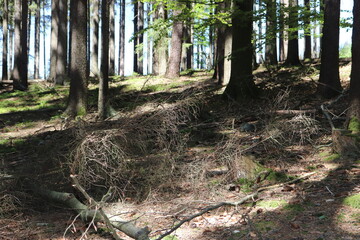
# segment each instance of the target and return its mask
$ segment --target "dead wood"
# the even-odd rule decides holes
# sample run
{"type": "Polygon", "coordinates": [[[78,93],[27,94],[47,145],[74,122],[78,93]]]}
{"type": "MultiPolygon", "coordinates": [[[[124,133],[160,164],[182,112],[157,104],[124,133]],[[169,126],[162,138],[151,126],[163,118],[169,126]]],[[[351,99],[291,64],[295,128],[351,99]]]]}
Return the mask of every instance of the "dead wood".
{"type": "MultiPolygon", "coordinates": [[[[31,187],[34,192],[40,196],[54,202],[56,202],[66,206],[75,211],[79,214],[81,219],[86,222],[91,221],[97,222],[104,221],[104,218],[98,209],[92,209],[78,200],[73,194],[64,192],[58,192],[42,188],[36,185],[32,185],[31,187]]],[[[149,235],[149,231],[147,227],[143,228],[139,228],[134,225],[131,221],[113,220],[114,218],[106,216],[108,220],[109,218],[112,226],[117,229],[124,233],[130,237],[137,240],[149,240],[148,233],[149,235]]]]}
{"type": "Polygon", "coordinates": [[[284,115],[292,115],[303,114],[307,114],[312,113],[310,114],[314,114],[318,111],[315,109],[310,109],[308,110],[276,110],[272,112],[274,113],[284,115]]]}

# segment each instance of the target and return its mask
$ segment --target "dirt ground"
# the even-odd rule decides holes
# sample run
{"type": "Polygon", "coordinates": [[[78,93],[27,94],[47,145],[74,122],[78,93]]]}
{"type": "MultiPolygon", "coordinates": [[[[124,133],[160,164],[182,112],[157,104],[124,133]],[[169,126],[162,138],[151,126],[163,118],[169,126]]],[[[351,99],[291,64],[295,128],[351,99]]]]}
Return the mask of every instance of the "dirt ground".
{"type": "MultiPolygon", "coordinates": [[[[108,213],[119,216],[141,227],[148,226],[154,239],[173,227],[179,222],[219,202],[235,202],[250,194],[260,187],[273,185],[273,187],[260,192],[257,197],[241,205],[221,207],[206,213],[184,224],[166,239],[191,240],[235,240],[239,239],[294,240],[360,239],[360,209],[344,204],[344,198],[360,193],[360,163],[358,155],[334,154],[330,126],[320,109],[320,104],[329,104],[329,101],[320,99],[314,94],[316,86],[313,80],[318,72],[315,65],[296,69],[280,69],[276,72],[259,71],[255,73],[256,84],[267,91],[258,100],[244,104],[223,101],[218,93],[222,90],[210,81],[208,73],[197,77],[201,83],[195,81],[173,92],[162,91],[156,92],[125,93],[116,100],[120,112],[124,102],[135,98],[143,104],[134,110],[126,110],[128,115],[134,115],[149,99],[173,102],[172,96],[182,97],[192,88],[210,93],[205,100],[199,117],[188,122],[184,129],[191,128],[188,144],[183,153],[182,163],[197,168],[197,161],[208,161],[207,170],[211,171],[221,143],[228,144],[235,135],[235,143],[245,146],[244,154],[255,156],[255,160],[267,168],[291,177],[276,183],[264,178],[248,187],[241,182],[228,180],[228,175],[220,173],[206,176],[195,183],[189,178],[175,178],[152,189],[145,198],[139,199],[132,195],[112,200],[104,209],[108,213]],[[292,121],[298,115],[287,110],[312,110],[304,114],[315,120],[318,127],[315,134],[301,135],[303,131],[295,131],[291,134],[282,134],[283,138],[277,138],[278,143],[270,142],[272,128],[292,121]],[[241,131],[244,123],[253,123],[257,127],[252,131],[241,131]],[[309,175],[303,179],[290,184],[285,182],[309,175]]],[[[87,225],[77,219],[74,212],[60,205],[49,202],[34,195],[26,184],[33,179],[55,191],[71,191],[83,199],[71,186],[65,161],[67,146],[77,125],[67,122],[62,118],[50,120],[59,110],[0,113],[0,123],[5,123],[0,130],[2,140],[10,140],[0,148],[0,171],[2,178],[0,198],[0,239],[54,239],[114,239],[103,224],[87,225]],[[33,125],[16,127],[23,119],[35,121],[33,125]]],[[[345,95],[343,100],[333,103],[328,109],[336,126],[341,127],[343,123],[347,104],[345,95]]],[[[348,87],[349,64],[344,62],[341,70],[343,87],[348,87]]],[[[100,126],[91,115],[82,121],[95,129],[100,126]]],[[[119,232],[121,239],[132,239],[119,232]]],[[[187,76],[180,80],[185,82],[193,79],[187,76]]],[[[116,120],[106,125],[117,124],[116,120]]]]}

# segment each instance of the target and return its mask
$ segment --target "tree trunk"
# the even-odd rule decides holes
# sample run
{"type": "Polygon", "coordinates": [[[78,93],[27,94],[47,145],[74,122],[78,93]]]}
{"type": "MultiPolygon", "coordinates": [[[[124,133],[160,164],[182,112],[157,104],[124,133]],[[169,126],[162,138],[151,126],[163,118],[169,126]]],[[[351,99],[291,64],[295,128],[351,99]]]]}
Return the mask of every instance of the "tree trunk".
{"type": "Polygon", "coordinates": [[[85,115],[87,112],[87,0],[72,0],[71,3],[70,13],[71,29],[71,53],[70,76],[71,80],[70,85],[70,89],[68,105],[65,114],[71,117],[74,117],[78,115],[85,115]]]}
{"type": "Polygon", "coordinates": [[[3,46],[2,65],[2,80],[7,80],[8,78],[8,60],[7,62],[8,56],[8,0],[3,0],[3,16],[2,20],[3,30],[3,46]]]}
{"type": "Polygon", "coordinates": [[[253,80],[252,69],[252,64],[253,46],[252,42],[253,24],[253,0],[249,1],[240,1],[234,3],[235,11],[232,18],[233,35],[231,63],[231,75],[229,83],[224,92],[224,96],[229,99],[233,99],[237,101],[247,98],[256,96],[256,87],[253,80]]]}
{"type": "Polygon", "coordinates": [[[173,26],[171,41],[171,50],[169,59],[168,66],[166,73],[166,77],[169,78],[175,78],[180,76],[181,52],[182,54],[182,44],[183,30],[184,28],[182,20],[176,19],[181,13],[181,10],[174,10],[173,15],[174,19],[173,26]]]}
{"type": "Polygon", "coordinates": [[[99,48],[98,44],[99,40],[99,7],[100,1],[94,0],[92,2],[92,15],[91,20],[92,30],[92,38],[91,57],[91,61],[90,59],[91,65],[91,69],[90,73],[95,76],[99,76],[98,59],[98,54],[99,48]]]}
{"type": "Polygon", "coordinates": [[[21,84],[27,88],[28,86],[28,53],[29,49],[28,36],[28,12],[29,14],[28,7],[28,0],[22,0],[21,3],[21,16],[22,20],[21,39],[22,50],[21,53],[21,61],[22,65],[21,70],[21,84]]]}
{"type": "Polygon", "coordinates": [[[59,0],[58,7],[59,7],[58,12],[58,20],[59,18],[58,27],[58,40],[57,49],[56,74],[55,83],[59,85],[63,85],[67,76],[66,65],[67,67],[67,33],[68,27],[67,29],[68,23],[67,19],[68,13],[68,5],[67,0],[59,0]]]}
{"type": "MultiPolygon", "coordinates": [[[[23,19],[26,19],[27,25],[27,36],[29,36],[26,41],[27,43],[27,56],[29,56],[30,46],[31,27],[32,23],[32,11],[27,11],[27,15],[29,15],[25,18],[23,19]]],[[[31,5],[32,5],[33,0],[26,0],[30,6],[31,5]]]]}
{"type": "Polygon", "coordinates": [[[138,45],[137,49],[138,55],[137,61],[138,59],[138,66],[137,73],[140,73],[138,74],[143,75],[144,70],[143,61],[143,45],[144,35],[142,32],[144,28],[144,3],[140,1],[138,3],[138,32],[139,34],[137,35],[138,41],[138,45]]]}
{"type": "Polygon", "coordinates": [[[287,58],[285,62],[286,65],[300,65],[299,53],[298,32],[298,12],[297,8],[298,4],[298,0],[289,0],[289,18],[288,16],[289,24],[289,30],[288,37],[289,35],[288,45],[288,49],[287,58]]]}
{"type": "Polygon", "coordinates": [[[306,8],[305,21],[304,19],[305,29],[305,42],[304,59],[306,60],[308,59],[309,61],[312,57],[312,53],[311,38],[311,33],[310,16],[311,18],[310,10],[311,12],[310,5],[310,0],[305,0],[304,3],[306,8]]]}
{"type": "MultiPolygon", "coordinates": [[[[156,75],[161,75],[159,76],[165,75],[166,71],[166,68],[168,60],[168,47],[167,42],[165,38],[167,37],[167,30],[163,31],[158,35],[154,37],[155,47],[154,45],[153,64],[153,74],[156,75]],[[161,36],[164,35],[166,36],[161,36]]],[[[165,8],[163,4],[159,4],[155,10],[155,21],[165,21],[166,19],[166,12],[165,8]]]]}
{"type": "MultiPolygon", "coordinates": [[[[11,69],[10,72],[10,78],[13,79],[13,72],[14,64],[13,62],[15,53],[14,46],[14,40],[15,36],[14,29],[14,25],[12,28],[10,24],[9,31],[9,63],[9,69],[11,69]]],[[[8,74],[9,76],[9,73],[8,74]]]]}
{"type": "MultiPolygon", "coordinates": [[[[134,37],[134,41],[133,39],[134,44],[134,48],[133,65],[133,72],[136,73],[137,73],[138,69],[138,55],[137,51],[138,39],[137,35],[135,36],[134,37]]],[[[133,18],[134,26],[134,34],[137,34],[138,32],[138,0],[135,0],[134,3],[134,20],[133,18]]]]}
{"type": "Polygon", "coordinates": [[[40,17],[41,19],[40,12],[41,7],[40,2],[40,0],[36,0],[36,4],[35,23],[34,48],[35,53],[34,68],[34,77],[35,79],[39,79],[39,74],[40,48],[40,17]]]}
{"type": "MultiPolygon", "coordinates": [[[[152,71],[152,66],[151,62],[152,56],[152,39],[149,35],[149,33],[147,33],[147,74],[150,75],[152,71]]],[[[147,6],[146,18],[147,20],[147,26],[151,26],[152,24],[152,19],[153,15],[149,13],[153,12],[152,11],[152,3],[148,3],[147,6]]]]}
{"type": "Polygon", "coordinates": [[[121,0],[120,20],[120,25],[119,23],[120,28],[119,32],[120,36],[119,47],[119,74],[120,76],[124,76],[125,74],[124,64],[125,52],[125,9],[126,7],[125,0],[121,0]]]}
{"type": "Polygon", "coordinates": [[[46,5],[44,1],[43,3],[43,8],[42,6],[43,14],[43,56],[44,64],[43,62],[44,66],[44,74],[43,79],[47,79],[47,66],[46,49],[46,26],[45,13],[45,9],[46,5]]]}
{"type": "Polygon", "coordinates": [[[23,90],[27,90],[27,30],[27,1],[25,1],[15,0],[14,3],[14,21],[15,31],[14,36],[15,34],[14,49],[14,65],[12,77],[13,79],[13,85],[14,89],[23,90]],[[26,15],[25,19],[22,17],[26,15]]]}
{"type": "Polygon", "coordinates": [[[52,0],[51,5],[51,32],[50,53],[50,74],[48,80],[49,81],[55,83],[56,76],[57,56],[58,35],[59,27],[59,10],[58,12],[59,6],[59,0],[52,0]]]}
{"type": "Polygon", "coordinates": [[[323,97],[327,98],[331,98],[341,93],[342,89],[340,81],[339,72],[339,32],[340,10],[340,0],[325,0],[324,18],[322,51],[321,52],[321,60],[320,75],[318,89],[318,93],[323,97]]]}
{"type": "Polygon", "coordinates": [[[287,33],[285,29],[285,12],[284,8],[288,6],[288,0],[281,0],[280,3],[281,3],[280,7],[279,22],[279,61],[283,62],[286,60],[287,54],[287,47],[288,42],[287,37],[287,33]]]}
{"type": "Polygon", "coordinates": [[[277,30],[277,16],[276,1],[274,0],[266,0],[266,40],[265,55],[265,59],[268,64],[272,65],[276,65],[277,63],[277,43],[276,45],[277,37],[276,38],[277,30]]]}
{"type": "Polygon", "coordinates": [[[103,0],[101,4],[101,23],[102,21],[101,30],[101,39],[102,43],[101,52],[101,59],[100,80],[99,87],[98,110],[98,115],[99,119],[104,120],[107,116],[108,94],[108,87],[109,65],[109,34],[110,36],[109,27],[109,12],[110,4],[114,4],[114,2],[109,2],[103,0]]]}
{"type": "Polygon", "coordinates": [[[109,3],[110,13],[108,21],[110,21],[109,30],[110,28],[109,37],[109,48],[108,46],[109,52],[109,60],[108,73],[110,76],[114,76],[115,74],[115,6],[115,0],[110,0],[109,3]]]}
{"type": "Polygon", "coordinates": [[[348,112],[349,124],[348,128],[353,131],[353,133],[359,134],[360,132],[360,73],[360,0],[354,0],[353,12],[354,16],[353,21],[352,47],[352,64],[350,86],[350,107],[348,112]],[[357,127],[357,129],[350,129],[350,127],[357,127]],[[353,126],[350,125],[353,124],[353,126]]]}
{"type": "MultiPolygon", "coordinates": [[[[217,28],[216,51],[216,61],[214,79],[217,79],[219,85],[223,85],[224,83],[224,73],[225,53],[225,43],[226,35],[225,31],[228,26],[220,22],[217,28]]],[[[216,13],[224,13],[226,10],[226,3],[230,1],[219,2],[218,4],[216,13]]]]}

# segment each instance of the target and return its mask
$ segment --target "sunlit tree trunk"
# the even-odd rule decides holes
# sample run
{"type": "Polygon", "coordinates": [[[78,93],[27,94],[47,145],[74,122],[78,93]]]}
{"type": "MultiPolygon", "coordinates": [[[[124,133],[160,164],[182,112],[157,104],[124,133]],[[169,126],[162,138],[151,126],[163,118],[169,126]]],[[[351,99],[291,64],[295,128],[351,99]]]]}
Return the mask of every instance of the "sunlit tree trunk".
{"type": "Polygon", "coordinates": [[[68,34],[67,36],[68,28],[68,4],[67,0],[60,0],[59,3],[58,8],[59,6],[58,15],[59,22],[58,25],[58,40],[57,49],[56,74],[55,83],[59,85],[63,85],[67,75],[66,66],[67,68],[67,40],[68,34]]]}
{"type": "Polygon", "coordinates": [[[108,20],[110,21],[109,30],[110,28],[109,37],[109,65],[108,74],[111,76],[115,75],[115,6],[115,0],[110,0],[109,3],[110,12],[109,18],[108,20]]]}
{"type": "Polygon", "coordinates": [[[304,59],[310,59],[312,58],[312,54],[311,37],[310,15],[310,0],[304,0],[304,3],[306,8],[305,21],[304,19],[305,29],[305,46],[304,55],[304,59]]]}
{"type": "Polygon", "coordinates": [[[90,73],[95,76],[99,75],[98,59],[99,39],[99,7],[100,1],[94,0],[92,2],[92,15],[91,17],[92,35],[91,58],[90,60],[91,66],[90,64],[91,68],[90,73]]]}
{"type": "Polygon", "coordinates": [[[68,105],[65,114],[74,117],[78,115],[85,115],[87,112],[87,11],[87,0],[72,0],[71,3],[70,13],[71,29],[71,53],[70,76],[70,89],[68,105]]]}
{"type": "Polygon", "coordinates": [[[232,45],[231,68],[231,73],[230,80],[224,92],[224,98],[231,99],[238,101],[247,98],[256,96],[256,87],[254,83],[252,72],[252,65],[253,45],[252,41],[253,27],[253,0],[247,1],[238,1],[234,2],[235,11],[232,18],[233,36],[232,45]]]}
{"type": "Polygon", "coordinates": [[[43,29],[43,54],[44,74],[43,78],[46,79],[47,77],[47,66],[46,49],[46,27],[45,10],[46,4],[47,3],[43,2],[42,11],[43,9],[43,25],[42,23],[43,29]]]}
{"type": "Polygon", "coordinates": [[[287,58],[285,62],[285,64],[290,65],[300,65],[299,52],[298,29],[298,12],[297,8],[298,4],[298,0],[289,0],[289,18],[288,16],[289,24],[289,30],[288,37],[289,35],[288,45],[288,49],[287,58]]]}
{"type": "MultiPolygon", "coordinates": [[[[219,23],[218,27],[217,28],[216,51],[215,73],[213,78],[218,80],[218,85],[223,85],[224,83],[224,71],[225,61],[227,61],[225,57],[225,50],[226,36],[226,32],[229,31],[229,26],[225,25],[226,24],[219,23]]],[[[230,3],[230,1],[219,2],[218,4],[216,13],[223,13],[228,10],[230,3]]]]}
{"type": "Polygon", "coordinates": [[[324,19],[322,43],[321,60],[320,75],[318,89],[318,93],[322,96],[326,98],[330,98],[335,96],[341,93],[342,89],[340,81],[339,70],[339,32],[340,10],[340,0],[325,0],[324,19]]]}
{"type": "Polygon", "coordinates": [[[40,17],[41,19],[40,12],[41,7],[40,4],[40,0],[36,0],[35,24],[34,45],[35,56],[34,65],[34,78],[37,79],[39,78],[39,74],[40,48],[40,17]]]}
{"type": "Polygon", "coordinates": [[[119,32],[120,36],[119,49],[119,74],[120,76],[124,76],[125,74],[124,64],[125,52],[125,9],[126,5],[125,4],[125,0],[121,0],[120,11],[120,22],[119,26],[120,26],[119,32]]]}
{"type": "Polygon", "coordinates": [[[56,74],[57,54],[58,37],[59,25],[59,11],[58,13],[59,5],[59,0],[52,0],[51,3],[51,32],[50,53],[50,72],[48,80],[55,83],[56,74]]]}
{"type": "MultiPolygon", "coordinates": [[[[138,72],[138,54],[137,52],[138,38],[139,37],[135,36],[133,41],[134,43],[134,47],[133,64],[133,72],[136,73],[138,72]]],[[[134,17],[133,21],[134,25],[134,34],[137,34],[139,29],[138,28],[138,0],[135,0],[134,3],[134,17]]]]}
{"type": "Polygon", "coordinates": [[[279,62],[280,60],[282,62],[286,60],[287,54],[287,46],[288,42],[287,39],[287,35],[285,23],[285,13],[284,8],[288,6],[288,0],[281,0],[280,3],[279,25],[279,62]]]}
{"type": "Polygon", "coordinates": [[[2,80],[7,80],[8,78],[8,35],[8,0],[3,0],[3,15],[2,19],[3,33],[3,40],[2,45],[3,49],[2,62],[2,80]]]}
{"type": "Polygon", "coordinates": [[[180,76],[181,52],[182,54],[182,41],[184,25],[182,21],[176,18],[181,14],[181,10],[174,10],[173,14],[174,20],[171,39],[171,47],[167,71],[166,72],[166,77],[169,78],[175,78],[180,76]]]}
{"type": "Polygon", "coordinates": [[[107,117],[108,99],[108,87],[109,65],[109,11],[110,5],[109,7],[110,2],[103,0],[101,4],[101,20],[102,24],[101,29],[101,39],[102,43],[101,48],[101,62],[100,77],[99,88],[98,109],[98,115],[99,119],[103,120],[107,117]]]}
{"type": "MultiPolygon", "coordinates": [[[[157,44],[154,46],[153,61],[153,74],[156,75],[161,75],[159,76],[165,75],[166,71],[166,68],[168,60],[168,50],[167,41],[166,41],[164,36],[161,36],[161,34],[167,35],[167,32],[163,32],[159,35],[154,37],[154,42],[157,44]]],[[[160,4],[159,4],[155,10],[155,20],[153,21],[165,21],[167,16],[167,14],[164,5],[160,4]]]]}
{"type": "Polygon", "coordinates": [[[138,36],[138,43],[140,48],[138,48],[138,70],[137,72],[142,75],[144,71],[143,59],[144,49],[143,45],[144,39],[144,35],[142,32],[144,28],[144,3],[140,1],[138,4],[139,9],[138,10],[138,30],[140,34],[138,36]]]}

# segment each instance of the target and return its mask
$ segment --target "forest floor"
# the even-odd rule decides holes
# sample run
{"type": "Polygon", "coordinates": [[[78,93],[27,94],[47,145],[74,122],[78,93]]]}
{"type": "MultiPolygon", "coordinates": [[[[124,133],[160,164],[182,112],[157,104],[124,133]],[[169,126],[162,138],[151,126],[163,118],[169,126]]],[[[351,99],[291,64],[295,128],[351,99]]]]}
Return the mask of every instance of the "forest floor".
{"type": "MultiPolygon", "coordinates": [[[[259,68],[254,74],[256,83],[260,90],[258,99],[241,102],[224,101],[221,94],[224,89],[218,86],[207,72],[192,72],[175,80],[169,80],[148,76],[142,77],[114,78],[111,84],[111,104],[115,114],[104,122],[96,121],[96,109],[97,91],[95,81],[90,85],[89,96],[90,115],[71,121],[61,115],[65,105],[68,92],[68,86],[54,88],[44,82],[33,82],[28,92],[10,91],[5,82],[0,89],[0,239],[80,239],[83,235],[84,239],[113,239],[104,225],[98,224],[97,231],[81,222],[72,210],[42,198],[32,192],[30,184],[38,184],[48,189],[74,193],[80,200],[84,199],[72,186],[69,174],[77,174],[89,193],[97,199],[101,198],[109,186],[116,186],[114,196],[104,208],[106,212],[117,215],[142,227],[148,226],[152,231],[150,236],[155,239],[182,220],[220,202],[236,202],[263,186],[272,186],[259,193],[257,197],[236,207],[226,206],[210,211],[184,224],[165,239],[184,240],[196,239],[200,240],[275,239],[295,240],[360,239],[360,156],[335,152],[331,128],[321,109],[321,105],[327,110],[335,127],[342,128],[346,117],[347,90],[340,99],[324,100],[315,95],[319,70],[319,63],[306,63],[301,67],[271,69],[259,68]],[[303,178],[299,181],[288,182],[297,178],[303,178]]],[[[344,89],[348,88],[351,63],[345,60],[341,62],[340,74],[344,89]]],[[[129,239],[119,231],[121,239],[129,239]]]]}

